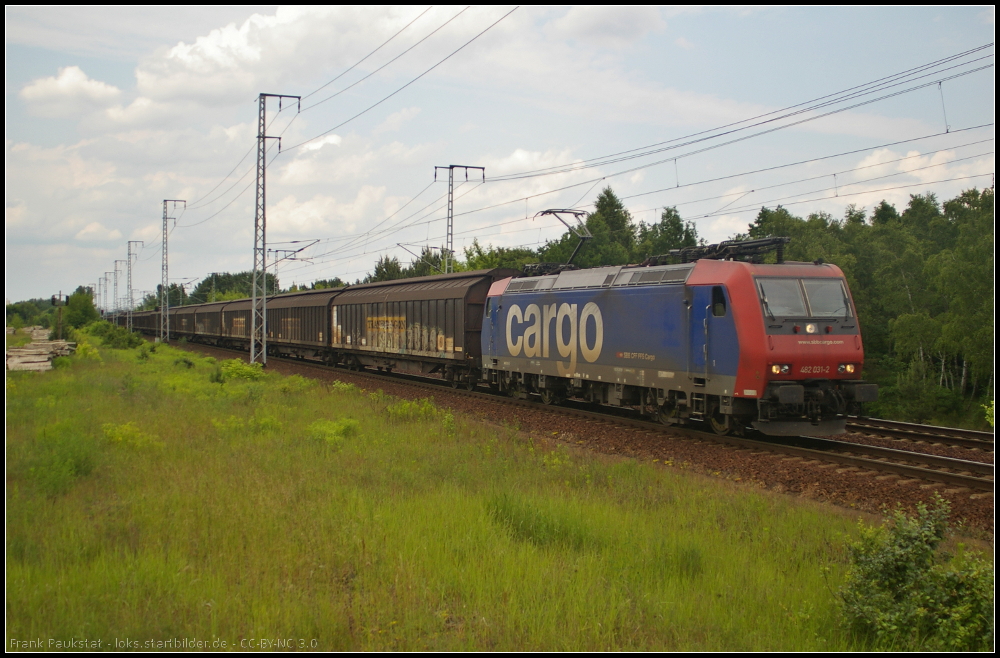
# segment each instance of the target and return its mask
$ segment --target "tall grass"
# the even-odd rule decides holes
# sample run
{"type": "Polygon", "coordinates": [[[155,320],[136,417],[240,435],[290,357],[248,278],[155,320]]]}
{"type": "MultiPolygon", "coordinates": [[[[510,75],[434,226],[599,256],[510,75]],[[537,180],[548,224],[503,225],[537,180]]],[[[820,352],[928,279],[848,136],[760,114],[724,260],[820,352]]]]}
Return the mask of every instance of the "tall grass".
{"type": "Polygon", "coordinates": [[[74,358],[72,367],[50,373],[8,373],[7,444],[7,637],[17,638],[165,640],[176,637],[226,641],[231,646],[263,639],[293,640],[298,648],[416,650],[835,650],[852,648],[837,622],[835,591],[844,573],[843,536],[857,532],[850,519],[662,467],[580,453],[533,441],[516,430],[492,427],[440,410],[431,401],[407,402],[344,384],[325,386],[297,377],[244,378],[210,360],[160,346],[156,351],[102,351],[103,360],[74,358]]]}

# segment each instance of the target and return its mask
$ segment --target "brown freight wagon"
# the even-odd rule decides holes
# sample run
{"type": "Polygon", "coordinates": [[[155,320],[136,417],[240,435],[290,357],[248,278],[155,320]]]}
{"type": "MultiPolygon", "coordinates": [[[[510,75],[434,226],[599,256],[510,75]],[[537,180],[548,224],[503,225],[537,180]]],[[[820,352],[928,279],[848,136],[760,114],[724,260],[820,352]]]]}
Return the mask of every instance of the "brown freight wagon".
{"type": "Polygon", "coordinates": [[[496,280],[517,275],[517,270],[498,268],[352,286],[334,297],[330,311],[331,350],[334,362],[356,368],[366,366],[424,374],[437,373],[454,382],[473,383],[477,381],[481,360],[480,336],[485,299],[491,284],[496,280]]]}
{"type": "Polygon", "coordinates": [[[331,300],[340,294],[343,289],[324,289],[320,290],[295,292],[268,298],[266,303],[267,319],[267,340],[269,353],[281,356],[297,356],[301,358],[313,356],[324,356],[329,361],[328,348],[330,344],[330,333],[327,325],[331,300]]]}

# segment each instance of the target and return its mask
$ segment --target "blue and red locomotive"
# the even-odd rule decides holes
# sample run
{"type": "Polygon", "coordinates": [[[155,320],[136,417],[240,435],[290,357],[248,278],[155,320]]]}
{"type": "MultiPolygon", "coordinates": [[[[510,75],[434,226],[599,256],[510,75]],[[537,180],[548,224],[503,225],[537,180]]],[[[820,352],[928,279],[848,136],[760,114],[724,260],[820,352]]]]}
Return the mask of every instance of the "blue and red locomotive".
{"type": "MultiPolygon", "coordinates": [[[[718,433],[740,432],[749,425],[768,435],[833,434],[844,432],[846,415],[860,413],[862,403],[876,400],[877,387],[862,380],[864,355],[857,315],[842,271],[833,264],[781,261],[771,265],[732,259],[736,242],[682,252],[685,263],[567,269],[539,276],[522,276],[515,270],[493,269],[287,294],[267,299],[268,354],[320,359],[329,364],[354,368],[369,367],[434,375],[471,388],[481,383],[519,397],[539,396],[546,405],[573,398],[601,404],[633,407],[670,425],[704,420],[718,433]]],[[[171,335],[198,342],[248,349],[250,337],[250,300],[171,308],[171,335]]],[[[135,313],[135,327],[151,333],[158,328],[157,312],[135,313]]]]}

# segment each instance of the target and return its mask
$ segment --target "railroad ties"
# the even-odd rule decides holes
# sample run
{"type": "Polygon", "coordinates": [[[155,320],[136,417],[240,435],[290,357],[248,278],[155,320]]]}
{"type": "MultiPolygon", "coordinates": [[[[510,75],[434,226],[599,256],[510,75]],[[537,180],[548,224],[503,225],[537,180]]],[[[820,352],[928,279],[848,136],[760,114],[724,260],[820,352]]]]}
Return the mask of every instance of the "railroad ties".
{"type": "Polygon", "coordinates": [[[19,347],[8,348],[6,355],[6,368],[10,371],[46,371],[52,369],[52,359],[58,356],[67,356],[73,353],[77,344],[65,341],[49,341],[50,330],[40,327],[31,327],[32,343],[19,347]]]}

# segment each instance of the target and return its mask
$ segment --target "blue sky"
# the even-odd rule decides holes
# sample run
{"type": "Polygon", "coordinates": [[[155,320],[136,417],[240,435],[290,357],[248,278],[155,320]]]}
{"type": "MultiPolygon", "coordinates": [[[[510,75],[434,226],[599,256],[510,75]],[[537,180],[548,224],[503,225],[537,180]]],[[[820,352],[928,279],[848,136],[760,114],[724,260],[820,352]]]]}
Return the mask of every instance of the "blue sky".
{"type": "Polygon", "coordinates": [[[957,75],[943,82],[851,109],[846,101],[795,118],[805,121],[728,145],[721,143],[759,128],[617,163],[583,167],[587,160],[672,140],[812,100],[993,43],[994,8],[518,8],[513,7],[261,8],[6,8],[6,298],[15,302],[93,283],[127,255],[128,240],[145,241],[132,269],[136,290],[153,290],[160,280],[162,199],[187,199],[168,238],[171,280],[195,282],[213,271],[246,271],[252,264],[254,197],[250,180],[256,131],[257,95],[264,92],[306,96],[302,113],[269,105],[270,133],[282,135],[282,150],[268,166],[268,238],[276,250],[318,240],[300,259],[278,266],[282,286],[338,276],[349,281],[365,276],[381,253],[411,260],[407,251],[444,244],[443,182],[434,183],[434,165],[463,164],[486,167],[486,184],[465,183],[456,190],[455,247],[460,250],[475,238],[484,244],[536,246],[561,234],[562,224],[532,216],[544,208],[586,207],[607,184],[624,198],[636,221],[653,221],[664,206],[675,206],[711,242],[744,230],[761,206],[782,203],[796,214],[824,211],[841,218],[848,203],[870,208],[883,199],[904,207],[910,194],[932,192],[944,200],[967,188],[992,184],[994,126],[994,113],[994,50],[991,46],[937,67],[893,92],[957,75]],[[567,172],[502,180],[505,175],[574,163],[567,172]],[[345,122],[441,62],[437,67],[360,117],[345,122]],[[340,78],[330,82],[398,32],[397,36],[340,78]],[[816,158],[825,160],[749,173],[816,158]]]}

